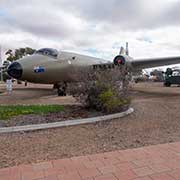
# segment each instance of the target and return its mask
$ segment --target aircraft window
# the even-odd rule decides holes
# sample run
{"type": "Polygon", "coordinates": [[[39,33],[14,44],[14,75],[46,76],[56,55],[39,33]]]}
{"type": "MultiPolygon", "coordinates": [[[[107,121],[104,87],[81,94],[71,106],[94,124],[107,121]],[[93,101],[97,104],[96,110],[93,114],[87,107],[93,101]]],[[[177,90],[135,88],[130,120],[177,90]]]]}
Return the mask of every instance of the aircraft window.
{"type": "Polygon", "coordinates": [[[55,49],[48,48],[45,48],[38,50],[34,53],[36,54],[40,54],[53,57],[56,58],[57,58],[58,54],[58,51],[55,49]]]}

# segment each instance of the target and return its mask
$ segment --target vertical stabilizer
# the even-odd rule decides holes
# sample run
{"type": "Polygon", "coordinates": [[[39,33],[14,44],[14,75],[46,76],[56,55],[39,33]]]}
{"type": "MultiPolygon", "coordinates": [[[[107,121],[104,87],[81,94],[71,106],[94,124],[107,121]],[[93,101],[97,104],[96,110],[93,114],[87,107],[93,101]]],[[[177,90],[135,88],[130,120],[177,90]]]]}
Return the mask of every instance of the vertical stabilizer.
{"type": "Polygon", "coordinates": [[[126,42],[126,55],[129,56],[129,49],[128,42],[126,42]]]}

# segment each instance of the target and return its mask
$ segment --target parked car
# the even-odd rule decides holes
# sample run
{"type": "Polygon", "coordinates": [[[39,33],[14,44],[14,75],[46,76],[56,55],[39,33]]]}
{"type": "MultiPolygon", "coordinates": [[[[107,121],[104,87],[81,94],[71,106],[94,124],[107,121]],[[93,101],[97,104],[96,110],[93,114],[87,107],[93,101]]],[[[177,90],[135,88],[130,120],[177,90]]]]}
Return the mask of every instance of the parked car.
{"type": "Polygon", "coordinates": [[[173,84],[180,85],[180,70],[179,69],[173,70],[170,68],[168,68],[165,73],[165,77],[164,86],[169,87],[173,84]]]}

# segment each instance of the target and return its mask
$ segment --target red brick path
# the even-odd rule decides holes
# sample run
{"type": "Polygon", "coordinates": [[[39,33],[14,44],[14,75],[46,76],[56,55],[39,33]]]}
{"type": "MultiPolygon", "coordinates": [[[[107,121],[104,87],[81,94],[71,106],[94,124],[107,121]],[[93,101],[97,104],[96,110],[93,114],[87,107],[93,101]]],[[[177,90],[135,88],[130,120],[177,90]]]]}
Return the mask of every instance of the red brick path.
{"type": "Polygon", "coordinates": [[[37,164],[26,165],[22,165],[15,167],[0,169],[0,180],[180,180],[180,142],[175,143],[160,145],[146,147],[135,149],[117,151],[106,153],[90,155],[87,156],[75,157],[68,159],[53,160],[53,161],[39,163],[37,164]]]}

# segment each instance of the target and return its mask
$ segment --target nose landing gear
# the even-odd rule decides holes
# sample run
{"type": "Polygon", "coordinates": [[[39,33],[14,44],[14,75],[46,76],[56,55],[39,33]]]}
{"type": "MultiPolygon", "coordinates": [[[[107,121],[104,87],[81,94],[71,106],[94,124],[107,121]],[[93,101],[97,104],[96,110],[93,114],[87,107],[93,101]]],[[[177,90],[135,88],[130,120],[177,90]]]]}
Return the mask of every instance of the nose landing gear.
{"type": "Polygon", "coordinates": [[[57,92],[58,96],[66,96],[67,92],[66,93],[67,87],[67,83],[65,82],[60,83],[54,84],[54,87],[52,88],[57,89],[57,92]]]}

